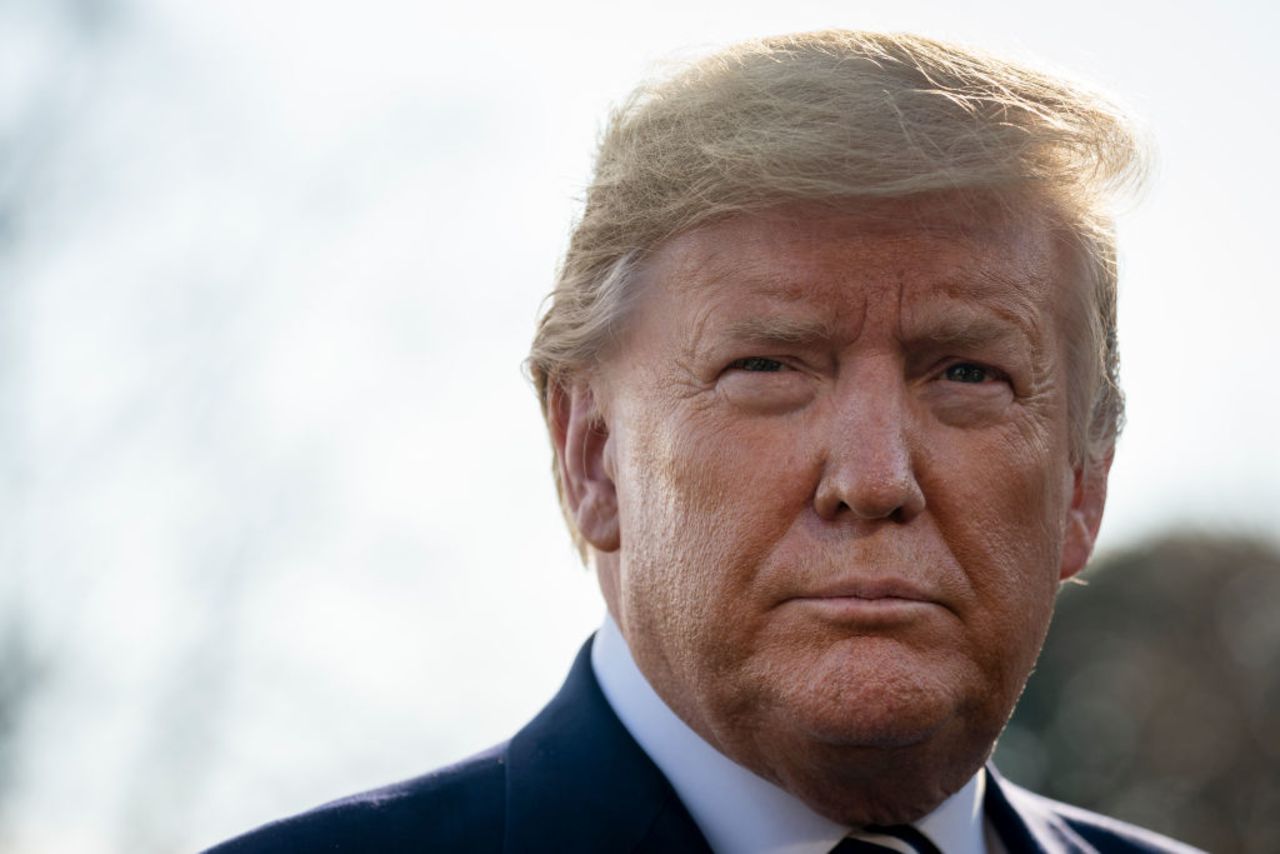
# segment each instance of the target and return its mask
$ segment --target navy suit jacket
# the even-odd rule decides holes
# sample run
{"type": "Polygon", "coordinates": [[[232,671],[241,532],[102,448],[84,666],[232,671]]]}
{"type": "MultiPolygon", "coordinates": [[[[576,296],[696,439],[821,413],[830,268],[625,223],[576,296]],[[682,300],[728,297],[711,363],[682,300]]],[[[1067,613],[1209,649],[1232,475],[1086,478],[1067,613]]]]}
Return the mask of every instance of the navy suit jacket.
{"type": "MultiPolygon", "coordinates": [[[[590,641],[579,654],[562,689],[537,717],[506,743],[456,765],[388,787],[347,798],[265,826],[211,849],[207,854],[300,854],[312,852],[537,852],[621,852],[673,854],[710,851],[705,840],[667,780],[621,724],[599,688],[590,664],[590,641]]],[[[984,810],[1010,853],[1041,852],[1048,854],[1155,852],[1194,852],[1192,848],[1138,828],[1044,798],[1005,781],[991,769],[984,810]]]]}

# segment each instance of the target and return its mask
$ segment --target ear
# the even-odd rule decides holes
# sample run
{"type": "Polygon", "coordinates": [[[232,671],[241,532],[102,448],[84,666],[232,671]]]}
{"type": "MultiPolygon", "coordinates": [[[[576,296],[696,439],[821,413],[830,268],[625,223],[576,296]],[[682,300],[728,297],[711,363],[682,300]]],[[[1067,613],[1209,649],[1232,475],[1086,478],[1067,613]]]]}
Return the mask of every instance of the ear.
{"type": "Polygon", "coordinates": [[[1060,581],[1066,581],[1082,570],[1091,556],[1103,516],[1106,498],[1108,477],[1114,453],[1111,449],[1102,459],[1084,463],[1075,468],[1073,476],[1072,497],[1067,516],[1067,524],[1060,568],[1060,581]]]}
{"type": "Polygon", "coordinates": [[[620,547],[617,494],[613,477],[612,445],[607,423],[600,413],[591,388],[586,382],[576,382],[570,388],[555,383],[549,391],[549,410],[551,414],[551,431],[557,457],[560,479],[568,511],[582,537],[598,552],[614,552],[620,547]]]}

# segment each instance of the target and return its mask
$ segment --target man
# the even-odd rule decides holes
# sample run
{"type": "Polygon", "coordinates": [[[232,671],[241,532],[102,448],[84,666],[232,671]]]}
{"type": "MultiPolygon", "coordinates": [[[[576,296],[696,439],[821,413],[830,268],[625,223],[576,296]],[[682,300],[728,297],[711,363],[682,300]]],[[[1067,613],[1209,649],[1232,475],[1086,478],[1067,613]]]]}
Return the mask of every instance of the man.
{"type": "Polygon", "coordinates": [[[529,363],[554,442],[556,479],[570,528],[596,569],[609,614],[554,701],[510,742],[450,769],[321,808],[234,841],[219,851],[400,850],[533,851],[1177,851],[1179,843],[1028,794],[985,766],[1045,638],[1058,586],[1086,565],[1100,523],[1122,402],[1116,384],[1114,240],[1105,205],[1110,193],[1140,172],[1140,151],[1122,118],[1104,102],[1052,77],[924,38],[824,31],[739,45],[639,92],[616,113],[529,363]]]}

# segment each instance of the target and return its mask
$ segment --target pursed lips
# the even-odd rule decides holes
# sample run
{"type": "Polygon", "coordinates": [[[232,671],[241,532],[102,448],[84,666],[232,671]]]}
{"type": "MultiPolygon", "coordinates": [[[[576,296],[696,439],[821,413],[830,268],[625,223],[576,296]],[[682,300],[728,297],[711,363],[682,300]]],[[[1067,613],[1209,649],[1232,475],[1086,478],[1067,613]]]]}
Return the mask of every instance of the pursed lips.
{"type": "Polygon", "coordinates": [[[936,601],[937,597],[931,594],[916,584],[897,577],[884,577],[880,578],[855,578],[828,582],[810,592],[802,594],[796,598],[856,598],[868,600],[875,600],[888,598],[930,602],[936,601]]]}
{"type": "Polygon", "coordinates": [[[945,607],[938,595],[904,579],[892,577],[880,578],[861,578],[832,581],[792,597],[788,601],[804,607],[812,608],[831,619],[855,621],[896,622],[917,617],[934,608],[945,607]]]}

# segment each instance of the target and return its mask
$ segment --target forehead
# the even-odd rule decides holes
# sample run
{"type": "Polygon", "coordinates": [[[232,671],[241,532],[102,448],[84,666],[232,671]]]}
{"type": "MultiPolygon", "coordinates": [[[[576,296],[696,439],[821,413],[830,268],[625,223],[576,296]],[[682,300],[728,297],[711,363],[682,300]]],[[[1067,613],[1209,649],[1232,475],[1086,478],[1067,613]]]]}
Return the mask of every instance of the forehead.
{"type": "Polygon", "coordinates": [[[984,303],[1024,303],[1024,309],[1051,299],[1057,289],[1058,265],[1051,230],[1031,209],[1018,215],[989,204],[944,196],[925,200],[894,200],[845,209],[808,204],[783,206],[753,215],[728,219],[678,235],[661,246],[650,259],[643,276],[683,302],[722,298],[734,303],[757,296],[781,303],[818,301],[849,304],[884,291],[896,292],[900,304],[944,300],[984,303]]]}

